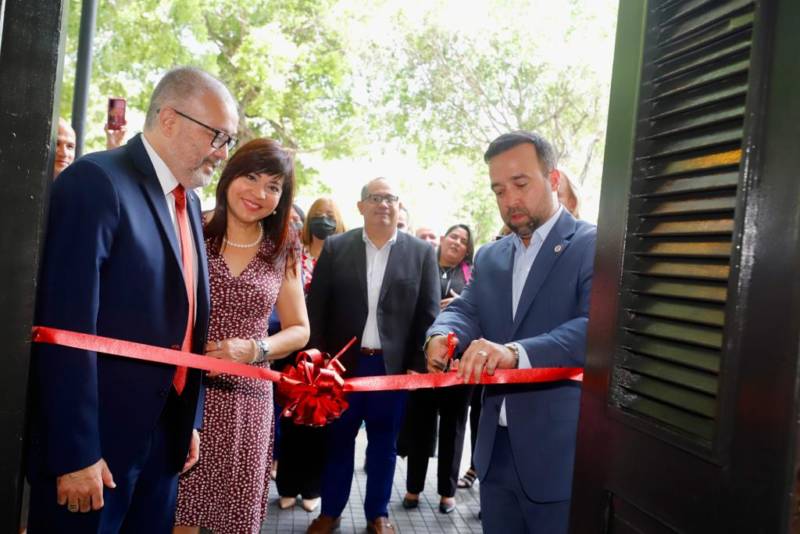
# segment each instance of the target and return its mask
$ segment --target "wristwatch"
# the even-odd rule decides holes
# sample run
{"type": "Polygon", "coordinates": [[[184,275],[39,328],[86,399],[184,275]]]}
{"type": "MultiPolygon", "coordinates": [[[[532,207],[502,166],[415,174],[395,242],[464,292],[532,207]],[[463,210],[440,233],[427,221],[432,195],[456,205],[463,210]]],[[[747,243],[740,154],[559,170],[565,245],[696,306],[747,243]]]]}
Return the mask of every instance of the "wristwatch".
{"type": "Polygon", "coordinates": [[[513,342],[503,345],[507,348],[514,354],[515,360],[513,368],[518,368],[519,364],[520,353],[518,343],[513,342]]]}
{"type": "Polygon", "coordinates": [[[270,350],[270,346],[267,340],[263,339],[257,339],[255,341],[258,351],[258,355],[253,363],[263,363],[267,358],[269,354],[270,350]]]}
{"type": "Polygon", "coordinates": [[[444,333],[437,332],[428,336],[425,341],[422,348],[424,354],[427,350],[428,346],[431,340],[435,337],[440,337],[438,336],[446,337],[448,333],[444,332],[444,333]]]}

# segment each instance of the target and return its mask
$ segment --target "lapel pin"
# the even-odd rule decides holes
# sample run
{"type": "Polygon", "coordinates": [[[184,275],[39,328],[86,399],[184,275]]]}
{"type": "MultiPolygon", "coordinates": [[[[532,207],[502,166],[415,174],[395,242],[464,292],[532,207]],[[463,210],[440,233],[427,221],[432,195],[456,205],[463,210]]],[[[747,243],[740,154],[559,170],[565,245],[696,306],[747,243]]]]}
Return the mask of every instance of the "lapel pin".
{"type": "Polygon", "coordinates": [[[561,244],[557,244],[554,248],[554,250],[555,254],[559,254],[562,250],[563,248],[561,244]]]}

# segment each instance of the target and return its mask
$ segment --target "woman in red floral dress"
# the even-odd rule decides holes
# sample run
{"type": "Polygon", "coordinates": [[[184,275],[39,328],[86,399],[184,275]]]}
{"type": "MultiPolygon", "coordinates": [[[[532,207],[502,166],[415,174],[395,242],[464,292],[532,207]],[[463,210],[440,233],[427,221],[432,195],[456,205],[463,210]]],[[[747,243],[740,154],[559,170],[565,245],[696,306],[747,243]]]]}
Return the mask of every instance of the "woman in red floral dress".
{"type": "MultiPolygon", "coordinates": [[[[211,294],[211,317],[208,335],[207,356],[260,366],[302,348],[308,340],[309,326],[299,274],[299,253],[296,236],[289,223],[294,187],[293,159],[278,143],[267,139],[255,139],[236,152],[224,169],[216,192],[217,204],[205,227],[211,294]],[[267,320],[276,305],[282,321],[283,330],[267,338],[267,320]]],[[[273,417],[272,383],[223,374],[207,376],[199,463],[180,477],[175,533],[198,533],[201,526],[217,534],[249,534],[258,532],[266,514],[271,462],[273,417]]]]}

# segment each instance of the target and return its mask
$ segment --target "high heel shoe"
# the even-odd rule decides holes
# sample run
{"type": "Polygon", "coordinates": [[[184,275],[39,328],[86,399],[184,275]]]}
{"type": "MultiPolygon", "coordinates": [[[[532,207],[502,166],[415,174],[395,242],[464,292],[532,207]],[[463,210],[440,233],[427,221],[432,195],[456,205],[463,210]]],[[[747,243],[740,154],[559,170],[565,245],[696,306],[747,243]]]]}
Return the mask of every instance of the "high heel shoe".
{"type": "Polygon", "coordinates": [[[274,460],[272,466],[271,465],[270,476],[271,480],[276,480],[277,476],[278,462],[278,460],[274,460]]]}
{"type": "Polygon", "coordinates": [[[301,506],[305,511],[310,513],[319,507],[321,499],[320,497],[310,499],[302,499],[301,506]]]}
{"type": "Polygon", "coordinates": [[[471,488],[474,484],[477,478],[477,474],[473,469],[469,469],[457,482],[457,489],[466,489],[471,488]]]}
{"type": "Polygon", "coordinates": [[[449,514],[453,512],[456,508],[456,504],[455,499],[451,499],[446,501],[441,499],[439,506],[439,511],[444,514],[449,514]]]}
{"type": "Polygon", "coordinates": [[[296,497],[285,497],[281,496],[279,499],[278,505],[281,510],[285,510],[293,507],[296,503],[296,497]]]}
{"type": "Polygon", "coordinates": [[[404,509],[416,509],[419,505],[419,497],[415,498],[410,498],[409,496],[405,496],[402,501],[402,505],[404,509]]]}

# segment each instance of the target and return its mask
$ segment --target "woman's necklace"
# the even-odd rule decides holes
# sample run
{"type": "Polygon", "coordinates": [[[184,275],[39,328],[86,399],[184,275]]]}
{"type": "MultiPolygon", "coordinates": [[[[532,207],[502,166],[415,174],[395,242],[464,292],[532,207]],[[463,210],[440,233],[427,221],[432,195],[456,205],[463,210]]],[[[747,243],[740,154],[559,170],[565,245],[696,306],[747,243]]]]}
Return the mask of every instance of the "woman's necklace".
{"type": "Polygon", "coordinates": [[[254,242],[245,244],[237,243],[231,241],[226,237],[222,239],[226,245],[230,245],[231,247],[245,249],[254,247],[260,243],[263,237],[263,228],[259,223],[259,236],[254,242]]]}
{"type": "Polygon", "coordinates": [[[449,295],[452,283],[453,274],[454,274],[455,267],[444,267],[440,266],[441,276],[442,283],[446,285],[442,289],[442,298],[447,298],[451,295],[449,295]]]}
{"type": "Polygon", "coordinates": [[[443,280],[447,280],[453,274],[455,267],[446,267],[440,266],[440,268],[441,276],[443,280]]]}

